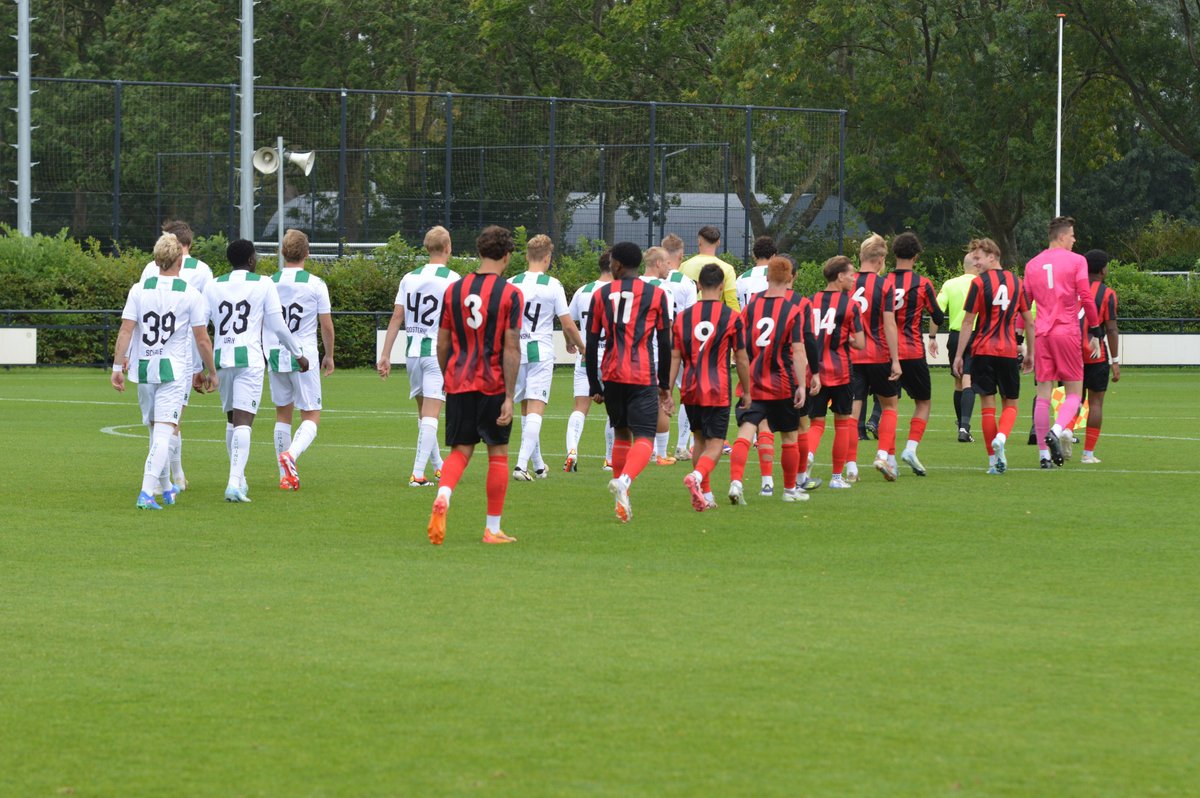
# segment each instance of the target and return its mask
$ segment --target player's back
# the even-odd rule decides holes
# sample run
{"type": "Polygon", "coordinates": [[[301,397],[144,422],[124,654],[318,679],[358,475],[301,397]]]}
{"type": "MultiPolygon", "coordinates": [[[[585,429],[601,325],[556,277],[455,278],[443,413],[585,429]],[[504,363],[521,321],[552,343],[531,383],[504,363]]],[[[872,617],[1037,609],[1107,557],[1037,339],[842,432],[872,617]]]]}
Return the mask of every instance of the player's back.
{"type": "Polygon", "coordinates": [[[697,300],[697,292],[696,283],[678,270],[672,270],[662,281],[661,286],[668,295],[673,312],[677,313],[693,305],[697,300]]]}
{"type": "Polygon", "coordinates": [[[602,361],[601,376],[604,381],[641,385],[653,385],[658,375],[654,352],[658,329],[669,327],[668,297],[662,289],[641,278],[629,277],[606,284],[593,294],[592,314],[589,323],[590,332],[603,335],[607,343],[602,361]]]}
{"type": "Polygon", "coordinates": [[[818,291],[811,299],[812,331],[815,342],[814,352],[819,356],[819,371],[821,382],[827,386],[836,386],[850,383],[851,341],[856,332],[863,329],[862,317],[859,303],[855,302],[847,292],[832,290],[818,291]]]}
{"type": "Polygon", "coordinates": [[[929,279],[910,269],[892,271],[885,280],[885,290],[891,294],[897,327],[899,360],[922,359],[926,355],[920,327],[924,312],[932,309],[937,303],[932,283],[929,279]]]}
{"type": "MultiPolygon", "coordinates": [[[[285,322],[291,332],[298,338],[306,353],[317,353],[317,335],[320,315],[331,313],[330,297],[326,283],[319,277],[301,268],[283,268],[271,276],[279,297],[285,322]]],[[[293,358],[282,356],[287,352],[280,345],[275,334],[268,328],[263,329],[263,344],[269,366],[275,371],[288,371],[298,367],[293,358]]]]}
{"type": "Polygon", "coordinates": [[[160,383],[190,377],[193,372],[193,358],[192,328],[206,325],[209,316],[202,296],[179,277],[152,276],[131,287],[122,317],[137,322],[132,341],[129,366],[131,378],[138,383],[160,383]]]}
{"type": "Polygon", "coordinates": [[[719,300],[703,300],[695,303],[678,314],[673,327],[673,344],[679,351],[682,364],[680,394],[682,403],[705,406],[721,406],[729,403],[730,377],[729,370],[730,352],[736,345],[742,334],[741,316],[719,300]]]}
{"type": "Polygon", "coordinates": [[[1035,330],[1038,335],[1065,333],[1073,334],[1078,328],[1077,320],[1081,309],[1080,294],[1090,295],[1087,278],[1087,261],[1082,255],[1058,247],[1045,250],[1028,262],[1025,271],[1024,288],[1029,301],[1036,302],[1035,330]]]}
{"type": "Polygon", "coordinates": [[[740,306],[744,310],[755,296],[766,291],[768,286],[766,266],[756,266],[747,270],[737,278],[736,287],[740,306]]]}
{"type": "Polygon", "coordinates": [[[753,298],[742,313],[743,337],[750,364],[752,398],[756,400],[790,399],[796,386],[796,376],[793,372],[791,354],[792,343],[804,343],[804,321],[801,317],[801,306],[789,297],[772,297],[763,293],[753,298]]]}
{"type": "MultiPolygon", "coordinates": [[[[208,284],[214,277],[212,270],[207,263],[189,255],[184,257],[179,272],[179,277],[203,295],[208,284]]],[[[144,268],[139,282],[160,275],[160,269],[155,261],[151,261],[144,268]]]]}
{"type": "Polygon", "coordinates": [[[892,294],[885,290],[885,278],[874,272],[860,272],[856,278],[856,286],[850,298],[859,306],[865,333],[863,349],[851,351],[851,362],[867,364],[885,363],[890,360],[890,354],[884,331],[884,313],[894,311],[892,294]]]}
{"type": "Polygon", "coordinates": [[[395,304],[403,306],[405,311],[406,355],[410,357],[435,357],[437,336],[443,308],[443,301],[448,287],[461,278],[458,274],[443,264],[428,264],[406,274],[401,280],[395,304]]]}
{"type": "MultiPolygon", "coordinates": [[[[1097,312],[1099,325],[1104,325],[1109,321],[1115,321],[1117,317],[1117,310],[1118,298],[1116,292],[1101,281],[1091,282],[1091,292],[1097,312]]],[[[1082,351],[1085,364],[1107,363],[1110,355],[1108,344],[1107,335],[1100,335],[1101,350],[1098,357],[1093,357],[1090,348],[1090,341],[1085,333],[1086,321],[1081,310],[1080,317],[1082,351]]]]}
{"type": "Polygon", "coordinates": [[[462,393],[476,391],[489,395],[503,393],[505,389],[502,360],[507,329],[521,331],[523,298],[520,290],[497,274],[475,272],[452,283],[445,293],[440,328],[449,331],[451,346],[444,374],[446,393],[462,393]]]}
{"type": "Polygon", "coordinates": [[[1011,272],[1004,269],[991,269],[983,272],[974,279],[967,295],[964,309],[978,314],[970,351],[975,355],[985,355],[1001,357],[1016,357],[1018,352],[1016,337],[1016,318],[1029,308],[1020,280],[1011,272]]]}
{"type": "Polygon", "coordinates": [[[262,335],[264,316],[273,309],[283,312],[274,283],[261,275],[241,268],[211,280],[205,292],[210,317],[215,327],[214,358],[219,368],[263,367],[262,335]]]}
{"type": "MultiPolygon", "coordinates": [[[[579,287],[573,295],[568,306],[568,313],[576,323],[586,344],[589,335],[588,331],[592,300],[595,291],[606,283],[599,281],[592,281],[579,287]]],[[[602,332],[598,342],[600,350],[604,350],[605,342],[602,332]]],[[[579,358],[581,362],[584,353],[580,351],[579,358]]]]}
{"type": "Polygon", "coordinates": [[[553,320],[568,313],[569,309],[561,282],[546,273],[526,272],[513,277],[508,281],[520,290],[523,298],[523,320],[520,334],[522,363],[554,360],[553,331],[553,320]]]}

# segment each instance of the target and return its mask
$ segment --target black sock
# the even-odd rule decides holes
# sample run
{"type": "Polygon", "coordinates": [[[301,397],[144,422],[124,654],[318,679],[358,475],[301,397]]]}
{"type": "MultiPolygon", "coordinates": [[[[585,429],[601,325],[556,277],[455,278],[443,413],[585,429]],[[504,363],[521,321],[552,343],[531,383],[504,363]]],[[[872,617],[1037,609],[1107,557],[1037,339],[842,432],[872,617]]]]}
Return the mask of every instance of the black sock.
{"type": "Polygon", "coordinates": [[[961,426],[969,431],[972,417],[975,400],[975,392],[972,390],[964,390],[961,401],[961,426]]]}
{"type": "Polygon", "coordinates": [[[955,390],[953,394],[953,405],[956,415],[957,424],[959,428],[963,428],[962,419],[962,411],[961,413],[963,391],[959,390],[955,390]]]}

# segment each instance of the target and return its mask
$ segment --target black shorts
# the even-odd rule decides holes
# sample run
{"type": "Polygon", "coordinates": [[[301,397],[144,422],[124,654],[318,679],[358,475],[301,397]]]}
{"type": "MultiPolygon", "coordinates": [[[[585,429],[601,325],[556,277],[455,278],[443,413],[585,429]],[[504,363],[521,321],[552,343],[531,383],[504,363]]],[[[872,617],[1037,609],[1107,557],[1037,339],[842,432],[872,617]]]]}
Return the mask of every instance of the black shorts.
{"type": "Polygon", "coordinates": [[[747,410],[737,410],[736,414],[739,427],[746,423],[751,423],[757,426],[765,419],[771,432],[792,432],[798,430],[801,410],[795,407],[793,401],[789,399],[753,401],[747,410]]]}
{"type": "Polygon", "coordinates": [[[653,438],[657,432],[659,403],[658,387],[651,385],[647,386],[613,382],[604,383],[604,403],[611,426],[615,429],[628,428],[635,438],[653,438]]]}
{"type": "Polygon", "coordinates": [[[932,393],[930,372],[927,361],[923,358],[901,360],[902,373],[900,384],[907,395],[915,401],[930,401],[932,393]]]}
{"type": "Polygon", "coordinates": [[[899,392],[899,382],[890,380],[891,367],[890,363],[853,364],[851,372],[851,388],[853,401],[865,401],[869,394],[884,397],[890,397],[897,396],[899,392]]]}
{"type": "Polygon", "coordinates": [[[1083,387],[1090,392],[1106,392],[1109,384],[1110,374],[1110,366],[1108,362],[1091,364],[1087,363],[1084,364],[1084,372],[1083,387]]]}
{"type": "Polygon", "coordinates": [[[972,388],[977,395],[988,396],[994,395],[998,392],[1003,399],[1018,399],[1020,392],[1020,370],[1017,358],[986,355],[974,356],[971,372],[972,388]]]}
{"type": "Polygon", "coordinates": [[[850,384],[836,386],[823,386],[821,391],[810,396],[807,409],[810,418],[826,418],[827,408],[831,407],[835,415],[851,415],[853,398],[850,384]]]}
{"type": "Polygon", "coordinates": [[[445,407],[446,415],[445,444],[449,447],[460,445],[473,445],[482,442],[490,446],[505,445],[509,443],[512,425],[500,426],[496,423],[505,398],[504,394],[487,395],[474,390],[473,392],[447,394],[445,407]]]}
{"type": "MultiPolygon", "coordinates": [[[[960,335],[960,331],[950,331],[948,335],[947,346],[947,354],[948,362],[952,367],[957,350],[960,335]]],[[[963,374],[970,376],[973,359],[971,352],[971,341],[969,336],[968,342],[963,355],[963,374]]]]}
{"type": "Polygon", "coordinates": [[[689,404],[684,407],[691,429],[709,439],[726,440],[730,416],[729,406],[706,406],[689,404]]]}

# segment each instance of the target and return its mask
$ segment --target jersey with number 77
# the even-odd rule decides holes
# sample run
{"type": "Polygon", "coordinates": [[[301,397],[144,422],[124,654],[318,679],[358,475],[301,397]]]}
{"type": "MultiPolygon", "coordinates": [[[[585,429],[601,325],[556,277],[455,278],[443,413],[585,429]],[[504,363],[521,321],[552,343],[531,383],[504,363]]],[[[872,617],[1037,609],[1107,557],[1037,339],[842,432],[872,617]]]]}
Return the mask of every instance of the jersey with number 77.
{"type": "Polygon", "coordinates": [[[1002,269],[990,269],[975,277],[968,291],[964,306],[964,311],[976,313],[978,317],[971,345],[972,354],[977,355],[1016,358],[1019,351],[1016,339],[1016,318],[1030,309],[1020,280],[1012,272],[1002,269]]]}

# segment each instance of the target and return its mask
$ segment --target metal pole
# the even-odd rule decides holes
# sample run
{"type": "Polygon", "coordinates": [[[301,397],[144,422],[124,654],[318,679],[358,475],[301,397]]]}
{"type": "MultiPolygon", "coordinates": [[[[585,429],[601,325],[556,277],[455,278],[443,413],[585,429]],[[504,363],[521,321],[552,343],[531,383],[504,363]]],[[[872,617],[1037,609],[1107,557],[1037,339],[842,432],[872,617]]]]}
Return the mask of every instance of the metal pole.
{"type": "Polygon", "coordinates": [[[744,246],[743,261],[748,263],[750,259],[750,218],[749,211],[751,199],[750,195],[754,190],[754,177],[753,173],[754,165],[752,146],[753,127],[752,122],[752,107],[747,105],[746,110],[745,139],[745,165],[744,194],[742,198],[743,214],[743,240],[744,246]]]}
{"type": "Polygon", "coordinates": [[[728,141],[722,145],[723,153],[723,206],[724,217],[722,230],[728,231],[729,227],[729,202],[730,164],[730,147],[728,141]]]}
{"type": "Polygon", "coordinates": [[[114,166],[113,189],[112,218],[112,239],[114,251],[118,250],[120,234],[121,190],[121,152],[122,130],[122,107],[123,85],[121,81],[117,80],[114,85],[114,166]]]}
{"type": "Polygon", "coordinates": [[[660,191],[661,197],[659,223],[659,241],[665,236],[665,218],[667,205],[666,184],[666,167],[667,161],[666,146],[661,147],[660,166],[660,191]]]}
{"type": "Polygon", "coordinates": [[[161,224],[163,220],[162,207],[162,153],[156,153],[156,224],[161,224]]]}
{"type": "Polygon", "coordinates": [[[838,255],[844,254],[845,227],[845,201],[844,178],[846,134],[846,111],[843,110],[839,115],[839,149],[838,184],[838,255]]]}
{"type": "MultiPolygon", "coordinates": [[[[655,190],[655,151],[656,129],[656,103],[651,103],[649,107],[649,116],[648,175],[647,210],[653,209],[655,190]]],[[[647,247],[653,246],[653,212],[648,212],[647,217],[647,247]]]]}
{"type": "MultiPolygon", "coordinates": [[[[344,257],[344,243],[347,237],[345,222],[345,205],[348,186],[347,141],[348,92],[342,88],[340,96],[339,141],[338,192],[338,257],[344,257]]],[[[314,215],[311,220],[314,237],[316,234],[316,219],[314,215]]]]}
{"type": "Polygon", "coordinates": [[[18,82],[17,93],[17,227],[20,234],[29,237],[32,233],[32,209],[31,110],[31,78],[30,25],[30,0],[17,0],[18,10],[18,28],[16,37],[18,44],[17,73],[18,82]]]}
{"type": "Polygon", "coordinates": [[[254,20],[253,11],[255,0],[241,0],[241,28],[240,83],[241,91],[240,114],[240,153],[239,157],[240,181],[240,238],[254,241],[254,187],[253,182],[255,173],[252,162],[254,147],[254,20]]]}
{"type": "Polygon", "coordinates": [[[550,104],[549,127],[549,164],[548,187],[548,233],[552,240],[555,238],[556,163],[556,112],[557,100],[551,97],[550,104]]]}
{"type": "Polygon", "coordinates": [[[1055,185],[1055,216],[1061,216],[1061,160],[1062,138],[1062,98],[1063,76],[1063,39],[1065,19],[1065,14],[1058,13],[1058,70],[1056,118],[1056,162],[1055,185]]]}
{"type": "Polygon", "coordinates": [[[478,175],[479,179],[478,194],[478,212],[477,225],[481,231],[484,226],[484,205],[485,161],[485,147],[478,147],[479,159],[479,171],[478,175]]]}
{"type": "Polygon", "coordinates": [[[210,152],[206,157],[206,192],[207,206],[205,222],[205,234],[211,235],[213,228],[213,199],[215,192],[214,170],[213,167],[214,161],[213,156],[210,152]]]}
{"type": "Polygon", "coordinates": [[[237,102],[238,88],[236,84],[230,84],[229,124],[228,137],[229,146],[228,159],[227,201],[228,205],[226,234],[229,240],[237,239],[235,223],[236,200],[235,195],[237,152],[237,130],[236,126],[237,114],[237,102]]]}
{"type": "Polygon", "coordinates": [[[447,229],[451,229],[451,217],[452,168],[453,158],[452,154],[453,140],[453,94],[447,91],[445,112],[446,130],[445,157],[444,172],[444,205],[443,224],[447,229]]]}
{"type": "Polygon", "coordinates": [[[282,136],[277,136],[277,143],[278,169],[276,169],[277,179],[277,240],[278,268],[283,269],[282,245],[284,233],[284,168],[286,163],[284,159],[284,140],[282,136]]]}
{"type": "Polygon", "coordinates": [[[596,239],[601,240],[604,236],[604,209],[606,196],[605,181],[605,149],[602,145],[599,149],[598,166],[598,231],[596,239]]]}
{"type": "MultiPolygon", "coordinates": [[[[370,174],[371,165],[370,162],[370,149],[363,153],[363,200],[364,210],[362,224],[362,240],[368,242],[372,240],[370,236],[371,196],[370,185],[371,187],[370,174]]],[[[315,233],[315,223],[314,225],[314,235],[315,233]]]]}
{"type": "Polygon", "coordinates": [[[420,234],[423,236],[427,226],[426,209],[428,195],[427,150],[422,150],[420,160],[421,182],[421,190],[419,210],[420,226],[420,234]]]}

